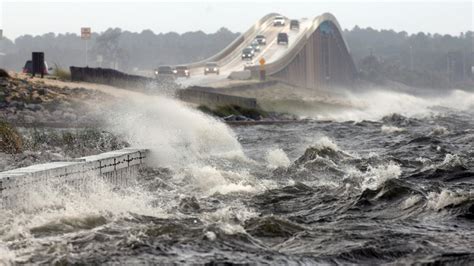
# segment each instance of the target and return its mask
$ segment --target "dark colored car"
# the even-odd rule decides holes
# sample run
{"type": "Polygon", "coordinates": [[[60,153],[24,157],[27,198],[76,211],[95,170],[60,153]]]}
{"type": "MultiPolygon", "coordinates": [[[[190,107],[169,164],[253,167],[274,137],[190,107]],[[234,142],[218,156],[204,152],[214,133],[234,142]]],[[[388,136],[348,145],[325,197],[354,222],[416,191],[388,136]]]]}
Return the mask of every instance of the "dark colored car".
{"type": "MultiPolygon", "coordinates": [[[[33,72],[33,64],[32,60],[27,60],[22,70],[23,73],[28,74],[32,74],[33,72]]],[[[45,75],[49,75],[49,71],[53,70],[51,69],[53,68],[48,68],[47,62],[45,61],[44,60],[43,74],[45,75]]],[[[40,74],[39,72],[38,74],[40,74]]]]}
{"type": "Polygon", "coordinates": [[[279,33],[277,37],[277,44],[283,44],[288,45],[289,41],[288,40],[288,34],[286,33],[279,33]]]}
{"type": "Polygon", "coordinates": [[[263,35],[257,35],[255,39],[258,43],[258,44],[262,45],[266,45],[266,37],[263,35]]]}
{"type": "Polygon", "coordinates": [[[176,75],[179,77],[185,77],[189,78],[190,76],[190,72],[188,67],[186,66],[177,66],[175,70],[176,70],[176,75]]]}
{"type": "Polygon", "coordinates": [[[243,60],[250,59],[250,60],[252,59],[254,55],[254,51],[253,48],[248,48],[250,47],[243,49],[242,54],[242,58],[243,60]]]}
{"type": "Polygon", "coordinates": [[[172,68],[173,67],[167,66],[161,66],[157,68],[159,69],[155,69],[155,74],[156,76],[161,75],[174,75],[177,71],[172,68]]]}
{"type": "Polygon", "coordinates": [[[217,63],[215,63],[210,62],[206,64],[204,70],[204,75],[206,75],[210,73],[217,73],[215,74],[219,75],[219,70],[220,72],[219,67],[217,63]]]}
{"type": "Polygon", "coordinates": [[[299,30],[300,26],[300,24],[298,20],[291,20],[290,23],[290,29],[293,30],[293,29],[295,30],[299,30]]]}

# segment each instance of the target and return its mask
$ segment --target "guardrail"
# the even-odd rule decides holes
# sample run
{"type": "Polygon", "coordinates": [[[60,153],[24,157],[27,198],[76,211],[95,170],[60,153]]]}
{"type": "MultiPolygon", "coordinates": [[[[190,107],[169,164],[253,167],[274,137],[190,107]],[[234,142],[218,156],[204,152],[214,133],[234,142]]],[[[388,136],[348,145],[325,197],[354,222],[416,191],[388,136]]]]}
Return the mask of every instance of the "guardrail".
{"type": "Polygon", "coordinates": [[[210,57],[200,61],[192,63],[186,64],[189,68],[203,67],[207,62],[217,62],[222,60],[227,57],[231,54],[236,52],[241,53],[237,48],[239,46],[246,40],[250,38],[254,38],[259,28],[266,23],[269,23],[274,17],[280,15],[277,13],[270,13],[260,19],[250,28],[218,53],[210,57]]]}
{"type": "Polygon", "coordinates": [[[244,97],[229,95],[217,92],[209,88],[201,87],[193,87],[178,91],[178,96],[181,100],[192,103],[206,105],[215,107],[216,106],[235,105],[246,108],[257,108],[257,99],[253,98],[244,97]]]}
{"type": "Polygon", "coordinates": [[[71,161],[62,161],[39,164],[7,171],[0,172],[0,206],[7,206],[14,205],[15,201],[19,199],[20,192],[25,193],[24,189],[32,189],[41,184],[49,184],[47,182],[58,181],[78,187],[85,178],[103,178],[115,185],[125,185],[135,178],[140,168],[146,161],[148,150],[144,149],[139,149],[127,148],[124,149],[75,159],[71,161]]]}
{"type": "Polygon", "coordinates": [[[156,79],[140,76],[127,74],[113,69],[100,68],[78,67],[70,66],[71,80],[74,81],[92,82],[93,83],[104,84],[112,86],[130,88],[144,88],[158,81],[156,79]]]}

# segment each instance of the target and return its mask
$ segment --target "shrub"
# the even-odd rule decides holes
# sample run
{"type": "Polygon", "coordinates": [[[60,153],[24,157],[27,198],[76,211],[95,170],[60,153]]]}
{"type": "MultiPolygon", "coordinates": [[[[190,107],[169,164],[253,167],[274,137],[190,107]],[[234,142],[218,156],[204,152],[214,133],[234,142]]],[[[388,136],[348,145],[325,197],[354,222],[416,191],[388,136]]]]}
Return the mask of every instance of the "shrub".
{"type": "Polygon", "coordinates": [[[10,124],[6,122],[2,121],[0,121],[0,151],[4,152],[8,154],[14,154],[21,153],[23,149],[23,141],[21,136],[15,128],[10,124]]]}
{"type": "Polygon", "coordinates": [[[0,77],[3,78],[10,78],[10,76],[7,71],[3,70],[5,69],[0,69],[0,77]]]}

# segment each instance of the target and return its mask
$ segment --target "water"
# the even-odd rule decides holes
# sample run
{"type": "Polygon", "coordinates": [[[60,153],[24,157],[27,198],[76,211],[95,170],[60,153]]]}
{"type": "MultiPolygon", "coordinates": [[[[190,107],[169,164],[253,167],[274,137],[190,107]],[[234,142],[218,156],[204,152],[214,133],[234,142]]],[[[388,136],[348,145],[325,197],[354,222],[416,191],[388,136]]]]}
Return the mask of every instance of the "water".
{"type": "Polygon", "coordinates": [[[273,264],[360,263],[364,264],[429,262],[468,264],[474,261],[474,148],[473,93],[456,91],[448,95],[432,99],[399,93],[364,93],[365,98],[354,97],[356,108],[315,113],[316,120],[300,123],[228,127],[173,100],[160,97],[130,100],[126,109],[120,108],[112,111],[118,119],[109,120],[109,127],[134,145],[150,147],[153,153],[151,168],[143,170],[136,184],[125,188],[117,188],[91,177],[81,192],[67,186],[57,191],[46,185],[30,191],[24,201],[15,209],[3,210],[0,219],[0,264],[21,263],[117,263],[126,264],[149,263],[258,263],[273,264]]]}

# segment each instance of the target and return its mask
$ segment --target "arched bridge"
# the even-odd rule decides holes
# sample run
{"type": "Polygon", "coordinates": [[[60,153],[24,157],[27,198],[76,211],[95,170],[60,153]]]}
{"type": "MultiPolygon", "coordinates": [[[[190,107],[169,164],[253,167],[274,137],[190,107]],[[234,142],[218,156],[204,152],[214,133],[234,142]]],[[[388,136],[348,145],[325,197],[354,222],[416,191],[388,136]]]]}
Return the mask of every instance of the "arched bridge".
{"type": "Polygon", "coordinates": [[[233,72],[237,72],[249,69],[254,77],[258,76],[259,70],[259,59],[264,58],[266,62],[265,67],[267,76],[298,87],[317,89],[333,85],[348,85],[355,79],[356,69],[346,43],[342,35],[340,27],[336,19],[332,14],[326,13],[311,19],[298,19],[300,26],[298,30],[290,29],[290,19],[285,17],[285,26],[273,26],[274,19],[280,14],[272,13],[260,19],[249,29],[216,55],[201,61],[189,64],[191,78],[182,82],[192,85],[202,85],[224,80],[233,72]],[[241,59],[242,50],[250,45],[257,35],[262,35],[266,37],[266,45],[261,46],[261,50],[250,60],[241,59]],[[216,62],[220,68],[220,75],[204,74],[205,65],[209,62],[216,62]],[[287,33],[289,41],[288,45],[277,44],[277,37],[280,32],[287,33]]]}

